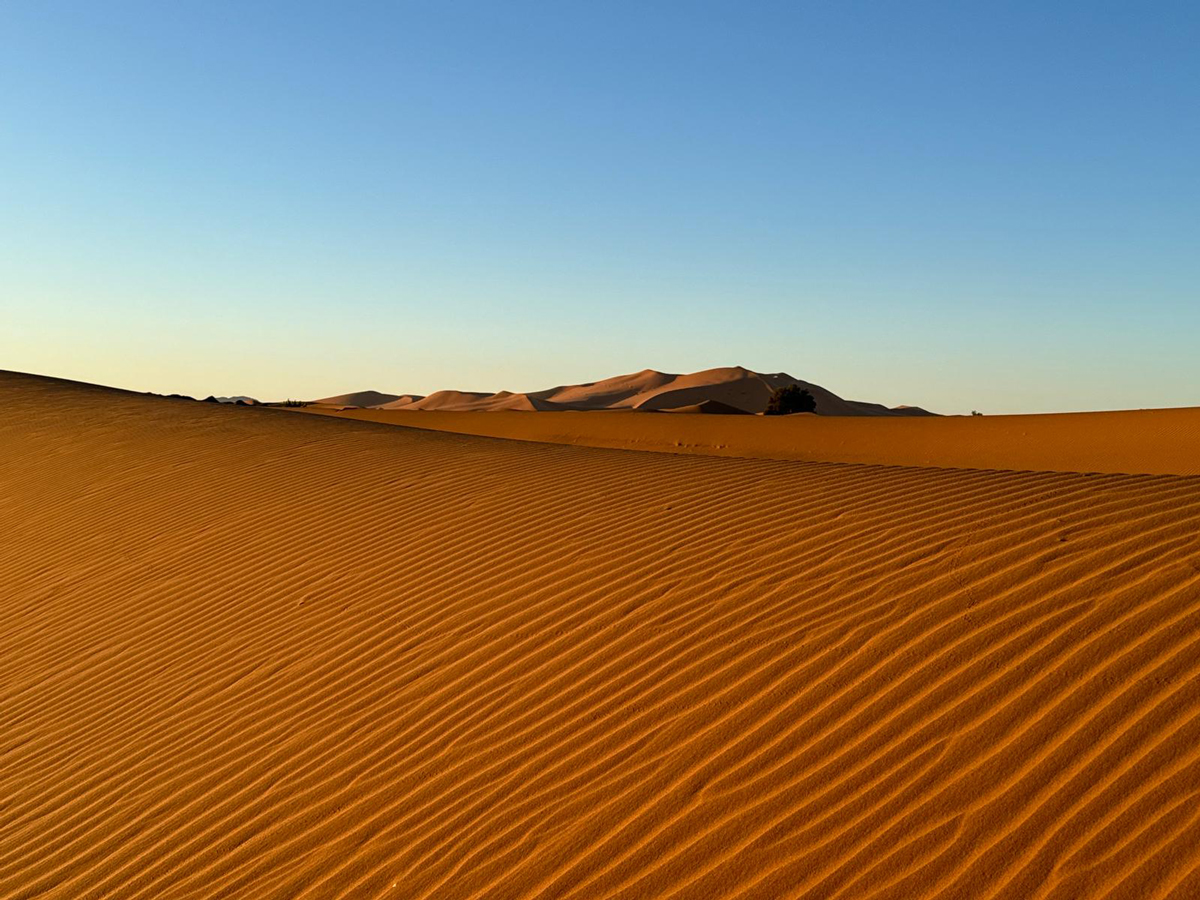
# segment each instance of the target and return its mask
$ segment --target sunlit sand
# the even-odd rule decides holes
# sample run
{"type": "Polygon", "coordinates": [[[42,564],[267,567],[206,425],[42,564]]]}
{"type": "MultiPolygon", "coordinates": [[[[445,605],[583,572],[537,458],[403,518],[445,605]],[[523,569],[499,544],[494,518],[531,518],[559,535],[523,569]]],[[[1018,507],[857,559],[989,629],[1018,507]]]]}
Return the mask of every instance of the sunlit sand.
{"type": "Polygon", "coordinates": [[[482,413],[363,411],[330,415],[172,400],[25,375],[0,374],[0,581],[0,897],[253,898],[1186,898],[1200,893],[1200,481],[1195,474],[1196,410],[989,419],[766,417],[622,412],[482,413]]]}

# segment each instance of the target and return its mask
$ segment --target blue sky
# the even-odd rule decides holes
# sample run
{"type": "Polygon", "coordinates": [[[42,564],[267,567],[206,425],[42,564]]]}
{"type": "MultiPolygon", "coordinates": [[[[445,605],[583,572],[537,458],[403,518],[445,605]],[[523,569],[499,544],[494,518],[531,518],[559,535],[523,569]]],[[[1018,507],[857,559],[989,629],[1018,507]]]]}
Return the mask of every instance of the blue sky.
{"type": "Polygon", "coordinates": [[[850,397],[951,411],[1022,412],[1200,404],[1200,5],[1193,2],[748,2],[76,3],[9,0],[0,12],[0,367],[165,392],[316,396],[351,390],[532,389],[652,367],[676,372],[733,364],[799,375],[850,397]]]}

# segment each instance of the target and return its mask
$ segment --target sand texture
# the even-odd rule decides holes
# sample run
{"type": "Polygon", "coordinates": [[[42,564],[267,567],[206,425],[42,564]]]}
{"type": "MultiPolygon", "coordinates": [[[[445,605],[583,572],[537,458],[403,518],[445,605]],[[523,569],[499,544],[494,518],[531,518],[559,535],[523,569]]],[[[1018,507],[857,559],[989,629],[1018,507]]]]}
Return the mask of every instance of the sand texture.
{"type": "MultiPolygon", "coordinates": [[[[162,399],[28,376],[0,374],[0,898],[90,898],[895,898],[1183,900],[1200,896],[1200,477],[924,468],[654,453],[487,438],[265,409],[162,399]]],[[[677,414],[643,419],[743,424],[749,417],[677,414]]]]}
{"type": "MultiPolygon", "coordinates": [[[[575,445],[729,457],[985,469],[1062,471],[1091,473],[1200,475],[1200,408],[1033,415],[966,417],[867,418],[800,415],[778,417],[711,415],[721,410],[710,407],[705,415],[694,409],[663,416],[616,410],[602,413],[562,412],[532,416],[515,414],[493,415],[476,412],[441,412],[426,414],[390,409],[358,409],[335,412],[341,417],[459,433],[575,445]]],[[[332,410],[309,407],[302,412],[332,414],[332,410]]]]}

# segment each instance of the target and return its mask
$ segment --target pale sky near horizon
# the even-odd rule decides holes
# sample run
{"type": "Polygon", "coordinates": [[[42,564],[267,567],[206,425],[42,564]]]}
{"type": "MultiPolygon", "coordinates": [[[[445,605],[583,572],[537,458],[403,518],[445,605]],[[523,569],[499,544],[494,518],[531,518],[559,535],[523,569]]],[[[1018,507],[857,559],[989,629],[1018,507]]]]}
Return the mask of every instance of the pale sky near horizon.
{"type": "Polygon", "coordinates": [[[310,398],[349,391],[530,390],[650,368],[681,372],[732,364],[797,375],[852,399],[991,413],[1200,405],[1200,4],[1193,2],[706,2],[110,3],[9,0],[0,18],[0,367],[152,391],[310,398]]]}

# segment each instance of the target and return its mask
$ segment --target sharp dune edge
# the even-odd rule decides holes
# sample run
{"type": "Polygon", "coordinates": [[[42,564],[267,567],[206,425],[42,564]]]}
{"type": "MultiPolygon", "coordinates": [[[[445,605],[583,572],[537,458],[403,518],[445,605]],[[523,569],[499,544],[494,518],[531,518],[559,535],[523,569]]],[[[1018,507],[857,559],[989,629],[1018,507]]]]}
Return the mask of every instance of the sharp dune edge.
{"type": "Polygon", "coordinates": [[[249,408],[166,400],[29,376],[0,374],[0,642],[0,898],[172,898],[1196,898],[1200,886],[1200,478],[911,468],[647,453],[510,441],[249,408]]]}

